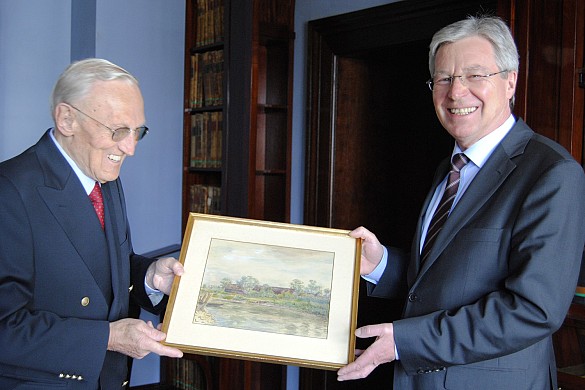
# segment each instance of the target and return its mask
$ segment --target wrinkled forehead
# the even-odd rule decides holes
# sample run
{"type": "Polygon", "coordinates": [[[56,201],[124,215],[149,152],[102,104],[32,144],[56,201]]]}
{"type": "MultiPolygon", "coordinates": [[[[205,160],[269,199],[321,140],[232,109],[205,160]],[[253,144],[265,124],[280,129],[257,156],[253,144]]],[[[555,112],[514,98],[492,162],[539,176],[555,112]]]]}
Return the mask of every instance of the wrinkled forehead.
{"type": "Polygon", "coordinates": [[[94,84],[85,98],[83,104],[85,108],[90,114],[99,115],[106,117],[120,125],[132,127],[138,126],[144,124],[145,119],[143,98],[139,88],[134,84],[124,80],[115,80],[111,81],[99,81],[94,84]]]}

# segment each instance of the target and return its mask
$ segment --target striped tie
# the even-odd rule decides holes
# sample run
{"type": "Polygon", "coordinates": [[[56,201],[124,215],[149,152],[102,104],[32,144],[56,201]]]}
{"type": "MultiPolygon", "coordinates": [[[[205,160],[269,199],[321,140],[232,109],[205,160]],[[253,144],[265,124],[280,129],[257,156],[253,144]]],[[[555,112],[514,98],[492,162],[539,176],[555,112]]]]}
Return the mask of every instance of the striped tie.
{"type": "Polygon", "coordinates": [[[449,174],[444,193],[438,206],[432,218],[428,228],[424,244],[421,253],[421,263],[425,261],[429,254],[436,238],[449,214],[458,190],[460,178],[460,170],[470,161],[462,152],[453,156],[451,164],[452,168],[449,174]]]}

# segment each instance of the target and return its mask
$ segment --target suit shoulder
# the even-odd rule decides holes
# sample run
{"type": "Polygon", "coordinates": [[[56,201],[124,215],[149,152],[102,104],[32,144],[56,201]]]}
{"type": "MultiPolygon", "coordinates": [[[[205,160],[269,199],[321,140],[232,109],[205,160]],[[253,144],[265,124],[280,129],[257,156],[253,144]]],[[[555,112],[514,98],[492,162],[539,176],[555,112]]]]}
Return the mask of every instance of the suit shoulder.
{"type": "Polygon", "coordinates": [[[502,146],[511,158],[515,159],[516,157],[523,156],[522,159],[529,156],[528,160],[533,163],[536,161],[562,161],[560,160],[574,161],[574,159],[566,149],[558,143],[549,138],[537,133],[530,128],[522,119],[518,119],[516,124],[502,142],[502,146]]]}
{"type": "Polygon", "coordinates": [[[0,163],[0,175],[14,182],[21,182],[25,183],[31,180],[39,172],[40,164],[36,152],[36,146],[32,146],[18,155],[0,163]]]}
{"type": "Polygon", "coordinates": [[[582,167],[565,148],[556,142],[544,136],[535,133],[527,144],[523,154],[513,160],[524,176],[533,178],[553,175],[565,183],[571,182],[574,186],[578,185],[585,186],[585,174],[582,167]]]}
{"type": "Polygon", "coordinates": [[[527,146],[527,151],[541,155],[542,157],[559,160],[567,160],[576,162],[572,155],[562,146],[558,143],[545,136],[535,133],[534,134],[527,146]]]}

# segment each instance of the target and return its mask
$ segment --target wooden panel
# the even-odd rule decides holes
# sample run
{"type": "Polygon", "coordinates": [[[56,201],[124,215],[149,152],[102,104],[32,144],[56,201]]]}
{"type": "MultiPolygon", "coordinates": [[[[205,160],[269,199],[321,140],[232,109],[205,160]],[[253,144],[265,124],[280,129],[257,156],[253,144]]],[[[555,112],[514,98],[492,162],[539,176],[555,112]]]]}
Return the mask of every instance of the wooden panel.
{"type": "Polygon", "coordinates": [[[248,217],[283,222],[290,222],[290,192],[292,109],[292,73],[294,42],[293,23],[294,1],[258,0],[253,3],[255,8],[252,44],[252,86],[250,108],[250,161],[249,176],[254,179],[249,182],[248,197],[248,217]]]}
{"type": "Polygon", "coordinates": [[[583,111],[585,106],[584,89],[578,86],[579,71],[584,65],[585,28],[584,24],[585,2],[578,0],[560,0],[543,2],[539,0],[502,0],[500,6],[500,13],[510,22],[520,54],[520,76],[517,88],[515,114],[523,118],[537,132],[557,141],[569,151],[577,161],[583,162],[583,111]]]}
{"type": "Polygon", "coordinates": [[[220,370],[222,374],[219,381],[219,390],[273,390],[286,388],[286,366],[231,359],[221,359],[220,364],[220,370]]]}

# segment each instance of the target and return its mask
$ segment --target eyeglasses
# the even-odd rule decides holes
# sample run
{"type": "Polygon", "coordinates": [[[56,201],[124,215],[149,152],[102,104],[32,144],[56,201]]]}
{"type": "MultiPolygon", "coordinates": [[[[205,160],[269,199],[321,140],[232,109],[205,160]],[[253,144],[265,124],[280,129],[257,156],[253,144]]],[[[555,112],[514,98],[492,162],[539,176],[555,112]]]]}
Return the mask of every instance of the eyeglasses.
{"type": "Polygon", "coordinates": [[[429,79],[426,83],[431,91],[441,89],[448,88],[452,85],[455,78],[460,78],[461,83],[469,88],[482,84],[488,78],[508,71],[510,70],[503,70],[498,72],[487,74],[482,75],[478,74],[466,74],[460,75],[444,76],[437,78],[433,78],[429,79]]]}
{"type": "Polygon", "coordinates": [[[137,141],[141,140],[149,131],[148,127],[144,126],[141,126],[134,129],[131,129],[127,127],[122,127],[115,129],[113,129],[106,125],[72,105],[68,104],[71,107],[80,113],[91,119],[102,126],[106,128],[112,132],[112,140],[115,142],[119,142],[123,140],[132,133],[134,133],[134,139],[137,141]]]}

